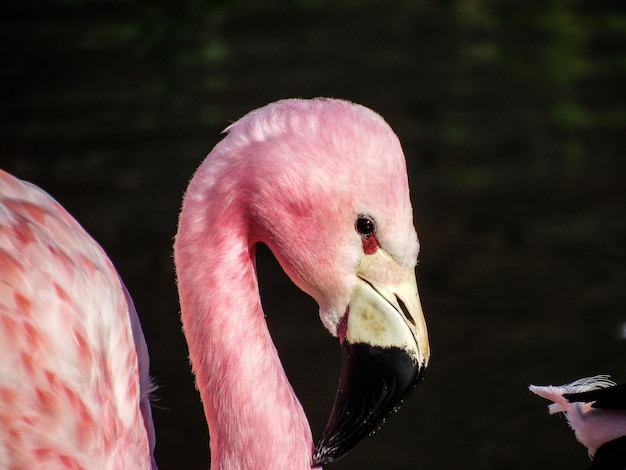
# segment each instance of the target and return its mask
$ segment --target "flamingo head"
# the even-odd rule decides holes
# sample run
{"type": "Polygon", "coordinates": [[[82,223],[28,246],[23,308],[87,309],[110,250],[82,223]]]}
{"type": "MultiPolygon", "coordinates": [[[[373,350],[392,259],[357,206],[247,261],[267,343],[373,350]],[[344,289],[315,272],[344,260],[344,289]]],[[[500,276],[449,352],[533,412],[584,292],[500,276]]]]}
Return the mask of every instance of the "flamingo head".
{"type": "Polygon", "coordinates": [[[425,322],[419,299],[415,274],[419,245],[413,222],[405,159],[398,138],[380,116],[366,108],[341,100],[317,99],[279,101],[246,115],[227,130],[229,134],[216,148],[223,158],[235,158],[240,169],[224,177],[233,179],[250,225],[250,239],[267,244],[289,277],[303,290],[315,298],[319,305],[321,320],[330,332],[339,338],[342,348],[342,372],[332,413],[322,437],[314,450],[313,465],[327,464],[341,457],[364,437],[374,431],[416,386],[429,361],[429,346],[425,322]]]}

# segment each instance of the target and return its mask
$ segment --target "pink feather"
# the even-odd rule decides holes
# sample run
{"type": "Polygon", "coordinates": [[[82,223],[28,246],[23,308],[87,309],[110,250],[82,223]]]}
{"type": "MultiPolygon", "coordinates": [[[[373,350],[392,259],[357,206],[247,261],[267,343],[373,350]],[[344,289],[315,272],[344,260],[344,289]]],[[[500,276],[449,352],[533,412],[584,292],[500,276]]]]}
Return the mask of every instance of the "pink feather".
{"type": "Polygon", "coordinates": [[[604,374],[592,377],[580,379],[571,383],[559,386],[536,386],[532,385],[528,388],[534,393],[553,402],[549,407],[550,414],[564,412],[569,425],[575,433],[576,439],[587,448],[590,456],[593,457],[598,449],[604,444],[621,436],[626,436],[626,410],[610,410],[593,408],[593,402],[582,403],[578,402],[571,403],[562,395],[580,393],[614,386],[617,385],[604,374]]]}
{"type": "Polygon", "coordinates": [[[133,304],[111,263],[101,248],[64,209],[42,190],[0,170],[0,467],[9,469],[44,468],[156,468],[151,458],[155,442],[148,395],[152,388],[148,374],[149,360],[145,343],[133,304]]]}

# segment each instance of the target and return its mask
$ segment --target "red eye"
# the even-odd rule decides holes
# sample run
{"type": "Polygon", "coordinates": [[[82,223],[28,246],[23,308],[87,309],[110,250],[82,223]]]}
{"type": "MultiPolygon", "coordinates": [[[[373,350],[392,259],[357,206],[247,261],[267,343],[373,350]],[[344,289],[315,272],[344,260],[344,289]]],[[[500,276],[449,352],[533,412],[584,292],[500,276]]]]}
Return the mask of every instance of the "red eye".
{"type": "Polygon", "coordinates": [[[356,220],[355,225],[355,229],[360,235],[364,237],[368,237],[375,233],[375,225],[374,221],[370,218],[366,216],[359,216],[356,220]]]}

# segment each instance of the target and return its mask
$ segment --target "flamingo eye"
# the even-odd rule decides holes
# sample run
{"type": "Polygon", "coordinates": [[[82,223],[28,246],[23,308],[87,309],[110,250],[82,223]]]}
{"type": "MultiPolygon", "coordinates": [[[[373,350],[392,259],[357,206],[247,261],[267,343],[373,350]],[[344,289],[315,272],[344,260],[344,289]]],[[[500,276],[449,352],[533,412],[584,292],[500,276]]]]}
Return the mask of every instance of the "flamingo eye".
{"type": "Polygon", "coordinates": [[[355,225],[355,229],[361,236],[365,237],[369,237],[375,233],[375,224],[373,220],[369,217],[365,216],[359,216],[356,220],[355,225]]]}

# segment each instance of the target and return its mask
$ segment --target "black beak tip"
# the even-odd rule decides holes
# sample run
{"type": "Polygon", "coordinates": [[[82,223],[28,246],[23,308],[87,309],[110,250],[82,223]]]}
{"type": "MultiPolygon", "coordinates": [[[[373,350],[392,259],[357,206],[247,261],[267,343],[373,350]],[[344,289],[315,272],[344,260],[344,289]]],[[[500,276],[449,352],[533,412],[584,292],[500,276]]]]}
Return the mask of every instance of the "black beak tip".
{"type": "Polygon", "coordinates": [[[327,465],[340,459],[366,436],[376,431],[390,414],[398,409],[402,402],[415,388],[423,376],[424,368],[403,349],[393,347],[383,348],[361,343],[351,344],[345,340],[342,346],[342,370],[337,394],[332,412],[322,437],[314,449],[312,466],[327,465]]]}
{"type": "Polygon", "coordinates": [[[337,459],[333,457],[333,451],[325,447],[321,447],[318,445],[314,450],[313,458],[312,467],[317,467],[323,465],[327,465],[334,462],[337,459]]]}

